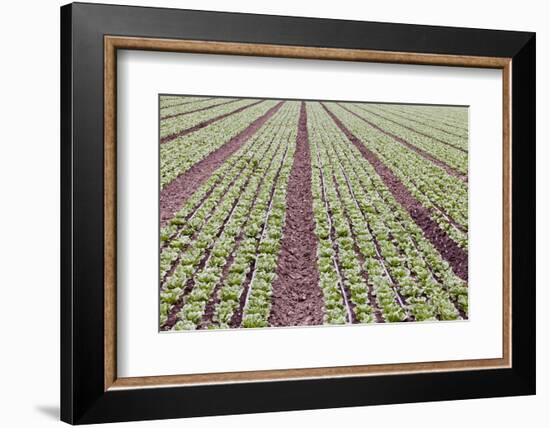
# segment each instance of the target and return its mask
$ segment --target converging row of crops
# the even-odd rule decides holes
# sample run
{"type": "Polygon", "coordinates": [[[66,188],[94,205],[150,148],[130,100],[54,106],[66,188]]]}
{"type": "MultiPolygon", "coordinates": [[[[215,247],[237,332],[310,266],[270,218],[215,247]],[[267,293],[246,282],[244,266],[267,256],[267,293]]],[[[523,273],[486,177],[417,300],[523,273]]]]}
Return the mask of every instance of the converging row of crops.
{"type": "Polygon", "coordinates": [[[468,318],[468,111],[463,107],[187,96],[160,96],[159,114],[160,118],[160,327],[161,331],[400,322],[462,320],[468,318]]]}

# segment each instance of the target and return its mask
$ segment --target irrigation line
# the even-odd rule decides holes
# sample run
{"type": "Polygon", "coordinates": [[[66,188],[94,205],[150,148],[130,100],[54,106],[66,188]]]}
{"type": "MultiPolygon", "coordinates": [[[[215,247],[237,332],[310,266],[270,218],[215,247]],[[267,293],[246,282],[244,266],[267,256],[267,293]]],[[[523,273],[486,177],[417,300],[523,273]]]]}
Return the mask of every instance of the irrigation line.
{"type": "Polygon", "coordinates": [[[409,318],[412,318],[412,315],[411,315],[407,305],[403,301],[401,296],[397,289],[399,287],[390,274],[383,261],[384,259],[379,250],[379,244],[374,235],[367,219],[363,211],[359,206],[355,195],[353,191],[350,183],[348,177],[344,174],[345,179],[349,190],[351,194],[356,206],[361,213],[366,223],[369,233],[373,239],[375,249],[377,256],[378,261],[382,268],[383,268],[386,275],[392,284],[392,289],[394,292],[396,299],[409,318]]]}
{"type": "MultiPolygon", "coordinates": [[[[215,240],[219,238],[228,222],[230,222],[237,206],[241,200],[237,195],[230,212],[217,232],[212,244],[205,250],[207,256],[203,257],[194,271],[193,276],[206,265],[212,254],[212,250],[215,244],[215,240]]],[[[190,277],[182,290],[182,292],[178,298],[178,302],[172,306],[169,317],[172,316],[175,308],[180,304],[180,309],[177,311],[181,311],[186,301],[185,299],[193,289],[189,286],[194,282],[194,277],[190,277]]],[[[241,188],[244,189],[254,174],[253,172],[245,181],[241,188]]],[[[167,327],[168,320],[167,320],[163,327],[167,327]]]]}
{"type": "MultiPolygon", "coordinates": [[[[164,289],[164,286],[173,274],[179,263],[183,254],[196,239],[197,236],[204,228],[221,204],[228,192],[232,189],[239,178],[238,173],[227,188],[225,193],[222,196],[215,207],[207,215],[199,229],[195,231],[189,241],[186,245],[185,248],[180,250],[178,256],[171,264],[171,268],[166,273],[161,283],[161,290],[164,289]]],[[[263,160],[271,148],[273,141],[271,141],[261,156],[260,162],[263,160]]],[[[254,173],[253,171],[248,179],[241,187],[241,191],[245,188],[247,183],[254,173]]],[[[190,221],[198,211],[199,207],[194,211],[192,216],[185,221],[190,221]]],[[[176,238],[180,236],[183,230],[183,226],[177,233],[176,238]]],[[[239,172],[241,172],[246,168],[246,164],[239,172]]]]}
{"type": "MultiPolygon", "coordinates": [[[[377,256],[378,262],[383,269],[386,275],[390,281],[397,301],[402,308],[406,313],[409,318],[413,318],[407,306],[403,301],[397,289],[398,285],[393,279],[382,260],[384,260],[380,252],[378,247],[378,243],[372,232],[369,222],[363,211],[359,206],[354,192],[347,176],[344,172],[343,175],[346,181],[348,189],[354,201],[357,208],[362,215],[364,219],[369,232],[372,238],[377,256]]],[[[337,152],[336,154],[341,170],[342,168],[341,159],[337,152]]],[[[349,156],[348,159],[349,162],[349,156]]]]}
{"type": "MultiPolygon", "coordinates": [[[[389,168],[393,170],[397,168],[397,171],[393,173],[397,176],[401,175],[400,180],[403,181],[413,187],[417,192],[421,192],[419,185],[416,180],[408,176],[402,171],[400,166],[394,165],[394,168],[389,168]]],[[[440,211],[443,216],[445,216],[451,226],[455,228],[458,232],[467,233],[458,229],[454,223],[460,224],[443,212],[441,210],[432,200],[428,195],[424,195],[431,205],[440,211]]],[[[356,113],[347,109],[346,107],[340,106],[349,113],[364,121],[372,126],[368,121],[360,116],[356,113]]],[[[384,153],[382,153],[382,157],[385,157],[384,153]]],[[[439,190],[441,193],[442,191],[440,188],[439,190]]],[[[378,132],[383,132],[382,130],[378,132]]]]}
{"type": "MultiPolygon", "coordinates": [[[[259,246],[264,239],[267,226],[272,209],[273,200],[274,198],[276,185],[278,182],[281,170],[286,160],[287,155],[288,151],[288,145],[287,145],[281,164],[277,172],[271,194],[270,198],[270,202],[265,216],[262,231],[260,238],[257,243],[256,250],[260,247],[259,246]]],[[[252,268],[252,275],[247,287],[245,299],[243,306],[242,313],[241,324],[248,306],[249,299],[252,291],[252,285],[257,271],[256,268],[256,259],[255,257],[252,268]]]]}
{"type": "MultiPolygon", "coordinates": [[[[241,227],[238,235],[236,239],[232,250],[227,259],[223,269],[227,269],[213,291],[212,298],[216,301],[216,297],[219,292],[218,284],[222,287],[228,273],[229,269],[234,261],[235,255],[238,250],[239,250],[240,244],[244,235],[244,229],[248,224],[250,218],[249,216],[241,227]]],[[[273,162],[274,156],[270,162],[265,174],[263,175],[258,187],[254,195],[250,210],[251,211],[255,208],[257,201],[258,196],[264,184],[267,173],[271,168],[273,162]]],[[[205,314],[203,313],[202,321],[204,325],[208,320],[204,319],[205,314]]],[[[280,146],[276,149],[278,150],[280,146]]]]}
{"type": "MultiPolygon", "coordinates": [[[[334,232],[334,228],[329,212],[330,211],[327,200],[325,189],[324,179],[323,174],[323,165],[320,159],[318,146],[316,141],[314,142],[318,165],[319,165],[319,175],[321,182],[322,198],[325,205],[325,210],[330,229],[331,231],[330,235],[331,244],[337,255],[338,252],[337,247],[332,237],[334,232]]],[[[348,300],[347,295],[344,288],[343,283],[342,275],[340,270],[338,264],[333,256],[331,258],[339,279],[338,283],[340,288],[343,300],[346,310],[348,319],[348,323],[352,323],[353,318],[351,309],[348,300]]]]}
{"type": "MultiPolygon", "coordinates": [[[[407,237],[409,241],[415,248],[419,257],[425,262],[432,277],[436,282],[440,284],[442,288],[448,292],[448,287],[444,286],[444,285],[435,275],[430,264],[427,260],[422,250],[418,247],[418,243],[411,236],[407,234],[407,237]]],[[[380,199],[384,202],[387,202],[387,200],[380,191],[379,186],[375,185],[371,177],[368,177],[380,199]]],[[[404,220],[399,217],[394,215],[393,217],[401,226],[407,232],[407,228],[404,224],[404,220]]],[[[357,198],[353,194],[351,189],[351,185],[348,180],[348,178],[343,172],[344,178],[345,178],[351,193],[356,204],[358,207],[357,198]]],[[[460,313],[461,311],[455,302],[450,298],[453,303],[455,307],[460,313]]],[[[375,248],[379,257],[381,257],[377,247],[375,244],[375,248]]],[[[390,278],[389,273],[384,266],[383,266],[387,274],[390,278]]],[[[349,157],[346,155],[349,163],[350,161],[349,157]]],[[[430,301],[431,299],[423,293],[430,301]]],[[[359,207],[359,209],[362,214],[362,210],[359,207]]],[[[402,255],[401,248],[399,250],[402,255]]],[[[464,317],[461,315],[462,319],[464,317]]]]}

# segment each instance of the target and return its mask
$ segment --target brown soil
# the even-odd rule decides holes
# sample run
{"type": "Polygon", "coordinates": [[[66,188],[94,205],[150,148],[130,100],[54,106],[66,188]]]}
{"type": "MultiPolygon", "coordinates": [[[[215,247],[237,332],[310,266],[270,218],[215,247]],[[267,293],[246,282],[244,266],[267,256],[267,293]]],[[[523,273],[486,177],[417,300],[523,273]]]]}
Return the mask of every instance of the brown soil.
{"type": "Polygon", "coordinates": [[[162,189],[160,196],[160,226],[164,227],[167,223],[182,206],[187,199],[204,183],[208,180],[213,173],[233,154],[243,146],[258,130],[271,117],[280,109],[284,102],[281,101],[252,123],[244,130],[231,139],[226,143],[195,164],[188,170],[176,178],[162,189]]]}
{"type": "Polygon", "coordinates": [[[304,101],[302,102],[300,114],[294,159],[289,179],[286,198],[286,211],[281,248],[278,258],[277,271],[277,276],[273,284],[272,306],[269,321],[270,326],[318,325],[323,323],[324,313],[323,297],[319,284],[319,274],[317,268],[317,241],[314,231],[313,202],[311,190],[311,159],[308,139],[307,122],[307,115],[304,101]]]}
{"type": "Polygon", "coordinates": [[[202,122],[192,127],[182,130],[170,135],[161,138],[159,143],[163,144],[174,140],[180,137],[184,136],[201,129],[211,124],[221,120],[229,116],[236,114],[254,106],[266,100],[260,100],[258,101],[241,107],[237,109],[232,111],[215,117],[202,122]]]}
{"type": "Polygon", "coordinates": [[[161,117],[161,120],[165,120],[186,115],[203,111],[228,104],[233,103],[237,101],[241,101],[238,99],[233,99],[235,100],[225,101],[217,104],[205,106],[206,107],[199,108],[194,110],[177,113],[174,114],[161,117]]]}
{"type": "Polygon", "coordinates": [[[436,222],[431,219],[429,210],[422,205],[409,191],[394,173],[379,159],[377,155],[368,149],[323,103],[324,108],[336,124],[351,142],[371,164],[398,202],[408,211],[412,218],[422,230],[425,236],[440,253],[444,259],[448,262],[457,276],[466,281],[468,278],[468,254],[461,248],[448,236],[446,232],[439,227],[436,222]]]}
{"type": "MultiPolygon", "coordinates": [[[[351,114],[352,114],[380,132],[388,136],[401,144],[414,151],[426,159],[430,161],[446,171],[447,173],[460,179],[463,181],[467,182],[467,176],[458,170],[444,162],[436,158],[424,150],[414,145],[402,138],[382,128],[365,118],[352,111],[343,105],[339,104],[338,105],[351,114]]],[[[412,129],[400,124],[405,128],[412,130],[412,129]]],[[[376,116],[378,114],[368,111],[376,116]]],[[[385,118],[383,119],[390,120],[385,118]]]]}

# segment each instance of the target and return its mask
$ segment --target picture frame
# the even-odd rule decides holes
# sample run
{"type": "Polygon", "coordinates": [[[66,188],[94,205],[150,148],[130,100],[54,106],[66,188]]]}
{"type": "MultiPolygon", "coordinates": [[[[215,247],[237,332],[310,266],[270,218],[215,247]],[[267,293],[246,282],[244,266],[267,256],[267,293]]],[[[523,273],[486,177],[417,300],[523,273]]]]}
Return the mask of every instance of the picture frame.
{"type": "Polygon", "coordinates": [[[214,12],[74,3],[61,7],[61,420],[76,424],[385,404],[535,394],[535,33],[214,12]],[[503,178],[503,287],[502,358],[411,363],[253,371],[121,378],[117,374],[116,226],[117,50],[133,50],[401,64],[456,66],[502,70],[503,178]]]}

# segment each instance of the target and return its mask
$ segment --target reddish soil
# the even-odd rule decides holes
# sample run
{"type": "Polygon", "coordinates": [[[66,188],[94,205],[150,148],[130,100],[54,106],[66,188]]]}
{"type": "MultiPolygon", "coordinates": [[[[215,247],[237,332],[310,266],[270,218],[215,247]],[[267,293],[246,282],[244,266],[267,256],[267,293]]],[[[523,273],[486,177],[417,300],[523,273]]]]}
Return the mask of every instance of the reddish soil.
{"type": "MultiPolygon", "coordinates": [[[[424,150],[414,145],[400,137],[382,128],[363,117],[345,107],[344,105],[338,104],[338,105],[351,114],[352,114],[380,132],[388,136],[401,144],[414,151],[423,157],[445,170],[449,174],[467,182],[467,175],[466,175],[444,162],[436,158],[424,150]]],[[[369,111],[370,114],[378,115],[374,113],[369,111]]],[[[408,129],[412,129],[402,125],[400,125],[408,129]]]]}
{"type": "Polygon", "coordinates": [[[207,100],[214,99],[211,97],[208,98],[196,99],[195,100],[187,101],[180,103],[166,106],[160,107],[161,111],[165,109],[179,106],[189,104],[206,101],[207,100]]]}
{"type": "Polygon", "coordinates": [[[285,222],[283,230],[283,236],[276,269],[277,276],[272,287],[273,295],[269,324],[276,326],[318,325],[323,323],[323,299],[322,292],[319,286],[319,274],[317,268],[317,240],[314,232],[313,201],[311,190],[311,157],[308,139],[306,106],[302,101],[296,143],[296,149],[287,189],[285,222]]]}
{"type": "Polygon", "coordinates": [[[163,144],[174,140],[182,136],[184,136],[201,129],[211,124],[221,120],[229,116],[236,114],[254,106],[266,100],[260,100],[258,101],[241,107],[237,109],[232,111],[215,117],[202,122],[192,127],[182,130],[170,135],[161,138],[160,143],[163,144]]]}
{"type": "Polygon", "coordinates": [[[233,99],[235,100],[226,101],[217,104],[211,105],[193,110],[174,114],[161,117],[161,120],[164,120],[182,116],[207,110],[217,107],[236,102],[237,101],[241,101],[238,99],[233,99]]]}
{"type": "Polygon", "coordinates": [[[376,154],[369,150],[323,103],[323,107],[337,125],[351,142],[371,164],[398,202],[408,211],[412,218],[422,230],[425,236],[440,253],[443,258],[448,262],[457,276],[466,281],[468,278],[468,254],[461,248],[448,236],[446,232],[439,227],[436,222],[431,219],[429,210],[422,205],[409,191],[405,186],[379,158],[376,154]]]}
{"type": "Polygon", "coordinates": [[[284,102],[283,100],[269,110],[262,116],[258,118],[245,129],[223,145],[195,164],[188,170],[176,178],[162,189],[160,196],[160,226],[164,227],[167,223],[182,206],[187,199],[204,183],[208,180],[213,173],[232,155],[244,145],[265,123],[271,117],[280,109],[284,102]]]}

